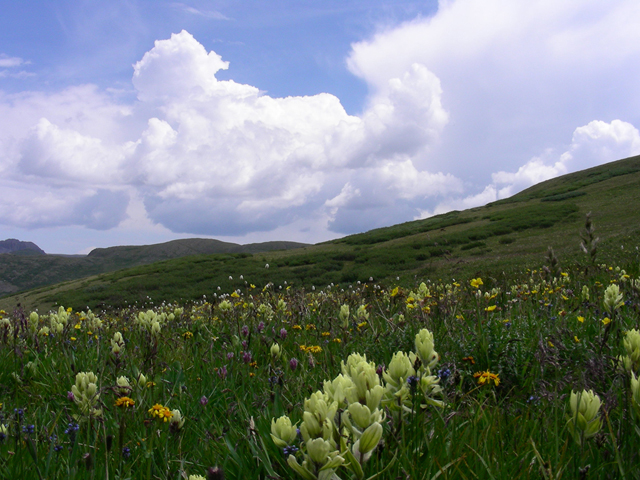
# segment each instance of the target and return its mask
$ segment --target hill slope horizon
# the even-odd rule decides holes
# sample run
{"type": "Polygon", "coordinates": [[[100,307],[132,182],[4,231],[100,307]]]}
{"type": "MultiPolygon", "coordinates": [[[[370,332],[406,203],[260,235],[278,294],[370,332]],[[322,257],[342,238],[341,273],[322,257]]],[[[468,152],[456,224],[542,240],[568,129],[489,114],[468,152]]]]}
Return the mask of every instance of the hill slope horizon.
{"type": "Polygon", "coordinates": [[[0,252],[0,295],[12,294],[16,292],[113,271],[191,255],[216,254],[249,254],[279,250],[300,248],[309,245],[297,242],[275,241],[242,245],[213,239],[192,238],[174,240],[157,244],[137,246],[118,246],[94,249],[87,255],[74,255],[46,254],[32,242],[21,242],[13,239],[8,245],[21,248],[6,252],[0,252]]]}

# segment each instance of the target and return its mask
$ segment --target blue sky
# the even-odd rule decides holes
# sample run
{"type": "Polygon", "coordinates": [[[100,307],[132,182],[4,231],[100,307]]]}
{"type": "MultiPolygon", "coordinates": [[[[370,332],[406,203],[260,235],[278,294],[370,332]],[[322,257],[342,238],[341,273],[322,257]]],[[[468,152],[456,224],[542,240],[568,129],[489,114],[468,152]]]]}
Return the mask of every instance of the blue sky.
{"type": "Polygon", "coordinates": [[[378,0],[280,1],[265,2],[260,0],[175,2],[158,0],[136,1],[35,1],[27,3],[2,1],[3,14],[0,19],[0,39],[5,55],[15,56],[31,63],[25,70],[38,76],[3,81],[4,92],[17,92],[27,89],[46,90],[87,83],[95,84],[103,88],[131,89],[132,66],[152,47],[155,40],[169,38],[171,34],[186,29],[208,50],[213,50],[234,64],[232,71],[222,73],[219,78],[257,86],[272,96],[281,97],[327,92],[338,96],[349,113],[358,113],[367,93],[366,83],[351,74],[344,65],[352,43],[368,37],[378,30],[419,16],[433,14],[438,2],[391,2],[378,0]]]}
{"type": "Polygon", "coordinates": [[[332,1],[93,1],[2,2],[0,21],[0,172],[0,237],[34,241],[48,253],[86,253],[95,247],[152,243],[197,236],[246,243],[282,239],[314,243],[352,233],[483,204],[512,194],[542,180],[640,153],[640,16],[637,1],[550,0],[332,1]]]}

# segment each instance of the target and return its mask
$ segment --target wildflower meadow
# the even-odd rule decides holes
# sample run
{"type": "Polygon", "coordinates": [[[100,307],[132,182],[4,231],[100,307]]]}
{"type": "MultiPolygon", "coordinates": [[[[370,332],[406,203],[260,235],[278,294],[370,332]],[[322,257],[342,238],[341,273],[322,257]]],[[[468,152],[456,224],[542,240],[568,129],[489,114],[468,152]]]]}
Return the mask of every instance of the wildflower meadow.
{"type": "Polygon", "coordinates": [[[598,264],[586,237],[587,261],[560,268],[551,251],[546,265],[498,279],[487,276],[441,280],[416,278],[411,285],[383,285],[374,281],[306,288],[283,284],[253,285],[247,277],[243,287],[227,292],[204,292],[202,301],[79,312],[62,306],[52,312],[2,311],[0,322],[0,478],[5,479],[354,479],[481,479],[638,478],[640,469],[640,280],[637,257],[623,265],[598,264]]]}

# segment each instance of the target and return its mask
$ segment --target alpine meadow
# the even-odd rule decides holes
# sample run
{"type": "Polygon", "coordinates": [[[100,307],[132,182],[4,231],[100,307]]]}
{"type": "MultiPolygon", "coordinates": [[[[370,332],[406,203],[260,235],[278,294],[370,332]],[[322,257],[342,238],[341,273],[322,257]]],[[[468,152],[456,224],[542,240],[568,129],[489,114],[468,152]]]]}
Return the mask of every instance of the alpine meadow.
{"type": "Polygon", "coordinates": [[[153,246],[103,249],[84,257],[0,254],[0,267],[8,286],[0,306],[0,479],[302,479],[307,480],[640,478],[640,160],[637,156],[548,180],[507,199],[313,245],[287,243],[239,247],[207,244],[193,240],[153,246]]]}

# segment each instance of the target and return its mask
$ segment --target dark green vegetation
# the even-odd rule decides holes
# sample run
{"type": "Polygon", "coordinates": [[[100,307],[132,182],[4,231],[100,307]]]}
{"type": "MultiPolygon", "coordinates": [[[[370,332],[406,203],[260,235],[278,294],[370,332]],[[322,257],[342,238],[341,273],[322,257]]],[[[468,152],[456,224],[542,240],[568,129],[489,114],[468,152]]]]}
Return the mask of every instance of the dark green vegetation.
{"type": "Polygon", "coordinates": [[[0,294],[7,294],[19,291],[123,269],[188,256],[207,254],[234,254],[239,253],[250,254],[275,250],[283,250],[299,248],[307,245],[294,242],[270,242],[242,245],[209,239],[185,239],[145,246],[123,246],[94,249],[86,256],[44,255],[42,251],[22,250],[0,255],[0,294]],[[40,253],[26,256],[25,252],[40,253]]]}
{"type": "MultiPolygon", "coordinates": [[[[30,307],[47,309],[56,303],[79,308],[105,306],[116,307],[137,302],[190,301],[218,291],[217,286],[225,293],[252,283],[261,288],[270,281],[278,286],[288,284],[307,288],[370,281],[390,281],[400,277],[402,283],[409,284],[416,278],[451,278],[471,276],[481,271],[496,278],[527,265],[537,265],[551,245],[561,263],[569,264],[581,256],[579,232],[584,225],[586,214],[590,211],[603,247],[634,248],[640,232],[640,155],[543,182],[507,199],[461,212],[456,211],[426,219],[383,228],[325,243],[292,250],[249,254],[237,253],[191,256],[69,282],[4,299],[0,303],[6,309],[20,302],[30,307]]],[[[112,269],[123,268],[132,256],[120,256],[127,246],[104,250],[112,269]]],[[[45,264],[38,270],[35,263],[24,275],[50,275],[56,269],[45,264]]],[[[72,274],[65,270],[69,276],[59,275],[57,280],[71,280],[72,274]]]]}

